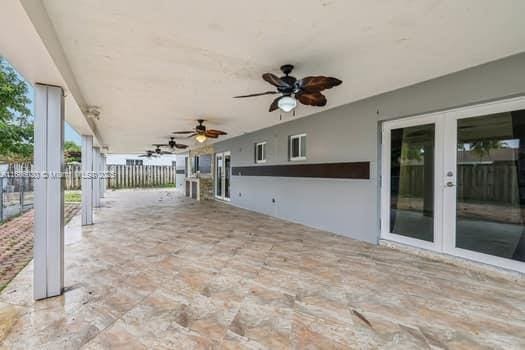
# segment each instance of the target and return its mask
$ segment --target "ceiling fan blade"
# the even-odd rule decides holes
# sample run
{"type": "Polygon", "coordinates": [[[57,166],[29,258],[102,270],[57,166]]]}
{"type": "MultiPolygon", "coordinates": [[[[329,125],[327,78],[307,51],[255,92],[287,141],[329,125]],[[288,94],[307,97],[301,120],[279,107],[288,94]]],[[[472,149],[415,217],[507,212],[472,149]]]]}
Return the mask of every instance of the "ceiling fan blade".
{"type": "Polygon", "coordinates": [[[219,135],[218,134],[210,133],[207,131],[203,134],[207,137],[210,138],[218,138],[219,135]]]}
{"type": "Polygon", "coordinates": [[[339,85],[343,82],[336,78],[331,77],[319,76],[310,76],[304,78],[299,81],[299,85],[303,91],[308,92],[319,92],[339,85]]]}
{"type": "Polygon", "coordinates": [[[176,139],[188,139],[193,137],[197,135],[199,133],[193,132],[192,134],[185,136],[175,136],[176,139]]]}
{"type": "Polygon", "coordinates": [[[169,144],[152,144],[153,146],[162,147],[169,147],[169,144]]]}
{"type": "Polygon", "coordinates": [[[219,135],[227,135],[227,133],[221,130],[212,129],[208,129],[207,132],[210,133],[211,133],[219,135]]]}
{"type": "Polygon", "coordinates": [[[280,92],[274,91],[268,91],[261,93],[257,93],[245,95],[235,96],[232,98],[240,98],[253,97],[272,94],[277,94],[280,92]]]}
{"type": "Polygon", "coordinates": [[[139,157],[148,157],[148,155],[144,154],[143,155],[139,155],[139,157]]]}
{"type": "Polygon", "coordinates": [[[194,133],[193,129],[192,131],[180,131],[172,132],[172,134],[189,134],[194,133]]]}
{"type": "Polygon", "coordinates": [[[263,80],[267,81],[269,83],[274,86],[284,88],[291,88],[291,86],[287,83],[275,75],[271,73],[266,73],[262,75],[263,80]]]}
{"type": "Polygon", "coordinates": [[[280,96],[273,100],[272,104],[270,105],[269,112],[271,112],[278,109],[278,104],[279,100],[284,96],[280,96]]]}
{"type": "Polygon", "coordinates": [[[167,154],[174,154],[172,152],[166,151],[161,151],[160,155],[161,154],[164,154],[162,155],[167,154]]]}
{"type": "Polygon", "coordinates": [[[186,149],[188,146],[184,144],[177,144],[176,143],[175,148],[183,149],[186,149]]]}
{"type": "Polygon", "coordinates": [[[303,92],[295,95],[296,98],[303,104],[313,106],[325,106],[327,102],[327,100],[325,96],[319,92],[303,92]]]}

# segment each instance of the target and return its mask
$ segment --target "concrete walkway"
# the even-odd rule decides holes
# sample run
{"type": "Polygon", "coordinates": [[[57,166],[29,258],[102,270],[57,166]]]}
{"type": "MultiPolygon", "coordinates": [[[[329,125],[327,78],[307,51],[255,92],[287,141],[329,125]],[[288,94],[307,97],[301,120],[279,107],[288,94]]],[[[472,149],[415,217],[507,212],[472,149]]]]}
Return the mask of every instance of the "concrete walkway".
{"type": "Polygon", "coordinates": [[[38,302],[32,302],[32,264],[28,265],[0,295],[0,339],[4,339],[0,348],[11,349],[147,349],[346,349],[350,348],[425,349],[525,349],[525,284],[523,279],[511,280],[507,277],[482,273],[384,247],[375,246],[214,202],[199,203],[186,199],[172,190],[108,192],[103,207],[95,213],[96,224],[88,228],[66,231],[66,291],[63,296],[38,302]]]}

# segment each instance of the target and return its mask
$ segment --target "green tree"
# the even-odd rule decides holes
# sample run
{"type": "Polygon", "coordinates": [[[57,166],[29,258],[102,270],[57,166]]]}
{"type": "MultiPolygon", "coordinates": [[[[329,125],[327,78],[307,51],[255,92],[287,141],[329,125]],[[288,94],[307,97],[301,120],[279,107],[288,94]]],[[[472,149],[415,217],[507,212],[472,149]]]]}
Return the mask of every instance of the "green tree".
{"type": "Polygon", "coordinates": [[[28,106],[31,102],[27,95],[28,91],[27,83],[20,77],[3,57],[0,57],[0,157],[10,161],[26,161],[32,159],[33,149],[33,127],[31,113],[28,106]]]}
{"type": "Polygon", "coordinates": [[[67,163],[76,162],[80,162],[81,160],[81,149],[79,145],[72,141],[65,141],[64,144],[64,154],[65,160],[67,163]]]}
{"type": "Polygon", "coordinates": [[[502,141],[494,139],[489,139],[485,140],[477,140],[471,143],[470,147],[473,153],[479,157],[479,161],[481,161],[485,155],[489,158],[491,150],[494,150],[506,148],[506,145],[502,141]]]}

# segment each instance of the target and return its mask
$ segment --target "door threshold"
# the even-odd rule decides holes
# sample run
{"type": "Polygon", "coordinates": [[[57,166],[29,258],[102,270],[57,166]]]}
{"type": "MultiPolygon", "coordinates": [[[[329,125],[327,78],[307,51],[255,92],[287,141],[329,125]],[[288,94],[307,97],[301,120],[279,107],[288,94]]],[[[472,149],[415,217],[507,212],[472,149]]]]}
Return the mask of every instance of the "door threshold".
{"type": "Polygon", "coordinates": [[[493,265],[486,264],[482,262],[471,260],[464,258],[430,250],[384,239],[379,239],[379,245],[387,247],[408,253],[450,264],[463,268],[465,268],[478,273],[483,273],[493,277],[504,278],[507,280],[516,281],[525,281],[525,273],[520,272],[493,265]]]}

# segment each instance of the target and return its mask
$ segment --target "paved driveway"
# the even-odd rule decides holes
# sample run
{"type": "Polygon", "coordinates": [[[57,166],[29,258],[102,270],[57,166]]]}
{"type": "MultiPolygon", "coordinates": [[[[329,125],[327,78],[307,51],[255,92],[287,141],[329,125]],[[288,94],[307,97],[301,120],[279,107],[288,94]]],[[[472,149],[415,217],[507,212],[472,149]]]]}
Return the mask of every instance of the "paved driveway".
{"type": "Polygon", "coordinates": [[[82,230],[69,230],[66,248],[66,291],[63,296],[35,303],[31,299],[31,264],[0,294],[0,338],[5,337],[3,347],[11,349],[45,349],[68,348],[103,349],[213,349],[324,349],[371,348],[409,349],[469,349],[482,348],[525,349],[525,282],[482,273],[390,249],[371,245],[215,202],[198,203],[185,199],[173,191],[144,191],[108,192],[102,209],[96,212],[96,224],[82,230]]]}

